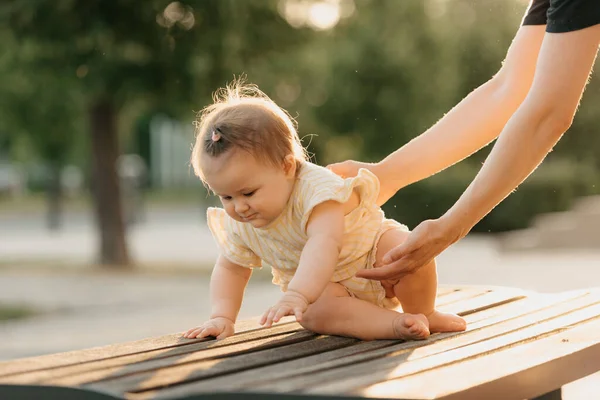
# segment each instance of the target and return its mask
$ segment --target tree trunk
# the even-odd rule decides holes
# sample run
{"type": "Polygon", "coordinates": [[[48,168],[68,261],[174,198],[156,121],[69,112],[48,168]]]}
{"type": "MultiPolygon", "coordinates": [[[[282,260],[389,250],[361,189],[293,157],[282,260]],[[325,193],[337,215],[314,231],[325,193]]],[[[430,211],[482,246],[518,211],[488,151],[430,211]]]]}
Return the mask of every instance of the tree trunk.
{"type": "Polygon", "coordinates": [[[124,268],[130,266],[130,261],[126,241],[126,235],[121,203],[119,180],[117,172],[117,159],[119,155],[115,110],[110,99],[101,98],[91,105],[90,110],[91,133],[92,177],[93,196],[97,223],[100,234],[100,247],[99,264],[115,268],[124,268]]]}
{"type": "Polygon", "coordinates": [[[52,231],[56,231],[61,228],[62,216],[62,193],[63,195],[61,184],[61,166],[57,163],[52,163],[48,185],[46,189],[46,195],[48,208],[47,209],[47,228],[52,231]]]}

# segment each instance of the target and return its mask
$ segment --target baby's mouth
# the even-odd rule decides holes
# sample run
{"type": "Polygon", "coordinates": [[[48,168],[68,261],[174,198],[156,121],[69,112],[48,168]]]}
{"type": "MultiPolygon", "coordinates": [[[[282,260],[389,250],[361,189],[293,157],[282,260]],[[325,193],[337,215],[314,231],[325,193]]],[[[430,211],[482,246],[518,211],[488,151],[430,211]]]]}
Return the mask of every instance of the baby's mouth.
{"type": "Polygon", "coordinates": [[[245,221],[249,221],[255,218],[257,214],[258,213],[253,213],[255,214],[252,214],[248,216],[241,216],[241,218],[245,221]]]}

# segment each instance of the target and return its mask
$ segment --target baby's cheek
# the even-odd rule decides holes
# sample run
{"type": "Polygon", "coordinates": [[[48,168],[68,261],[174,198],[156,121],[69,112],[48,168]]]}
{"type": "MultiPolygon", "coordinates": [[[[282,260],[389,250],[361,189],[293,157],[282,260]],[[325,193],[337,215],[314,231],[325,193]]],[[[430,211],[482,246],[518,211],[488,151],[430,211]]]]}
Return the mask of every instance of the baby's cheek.
{"type": "Polygon", "coordinates": [[[234,208],[230,206],[224,205],[224,208],[226,212],[229,216],[235,220],[238,220],[239,218],[239,217],[236,212],[235,214],[234,208]]]}

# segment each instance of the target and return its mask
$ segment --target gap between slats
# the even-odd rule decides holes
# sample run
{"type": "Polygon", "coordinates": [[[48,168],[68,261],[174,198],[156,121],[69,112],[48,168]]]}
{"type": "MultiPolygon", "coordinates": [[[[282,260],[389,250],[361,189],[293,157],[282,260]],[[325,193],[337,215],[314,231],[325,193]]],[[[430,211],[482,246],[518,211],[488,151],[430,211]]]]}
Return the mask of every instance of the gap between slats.
{"type": "MultiPolygon", "coordinates": [[[[112,385],[115,382],[98,382],[97,387],[106,389],[109,388],[113,391],[116,389],[121,390],[135,391],[144,390],[150,390],[152,386],[166,386],[174,384],[178,384],[184,381],[189,381],[194,380],[211,378],[211,382],[216,376],[234,372],[236,371],[219,371],[219,374],[206,375],[201,373],[194,375],[194,371],[197,366],[189,365],[188,366],[178,367],[176,371],[167,372],[163,373],[159,371],[161,375],[161,379],[156,379],[156,375],[148,374],[149,381],[147,381],[141,386],[130,386],[127,389],[127,384],[122,384],[123,382],[117,386],[112,385]],[[180,379],[176,377],[181,375],[185,375],[185,379],[180,379]],[[185,374],[181,374],[181,367],[187,372],[185,374]]],[[[403,345],[421,346],[420,342],[411,342],[403,345]]],[[[255,367],[253,364],[248,366],[248,368],[255,367]]],[[[384,356],[386,353],[383,353],[377,356],[384,356]]],[[[438,340],[442,339],[444,337],[439,337],[438,340]]],[[[128,383],[133,383],[133,378],[132,380],[128,383]]],[[[493,323],[493,321],[489,321],[489,323],[493,323]]],[[[386,348],[385,352],[389,352],[386,348]]],[[[371,354],[367,354],[367,356],[371,356],[371,354]]],[[[455,333],[451,335],[458,335],[455,333]]],[[[235,384],[233,381],[231,383],[235,384]]]]}
{"type": "MultiPolygon", "coordinates": [[[[336,382],[336,386],[343,387],[349,387],[360,382],[365,371],[370,371],[366,378],[369,383],[374,383],[372,376],[378,369],[384,371],[411,357],[411,360],[436,355],[445,354],[452,350],[487,342],[496,337],[501,337],[512,332],[517,332],[525,326],[535,326],[544,319],[552,320],[576,310],[589,306],[591,299],[586,296],[567,302],[558,304],[549,308],[545,308],[533,314],[527,314],[498,322],[492,318],[488,320],[488,324],[463,334],[443,334],[431,338],[428,342],[439,342],[420,346],[415,342],[399,345],[397,351],[393,352],[394,346],[384,349],[387,353],[372,361],[367,358],[367,362],[359,357],[349,358],[342,361],[333,361],[328,364],[319,365],[318,372],[314,369],[309,373],[291,374],[285,377],[280,376],[277,384],[271,381],[255,382],[245,388],[262,391],[291,391],[300,390],[308,384],[312,386],[317,385],[321,382],[336,382]],[[533,315],[536,319],[528,321],[533,315]]],[[[595,302],[600,301],[596,296],[595,302]]]]}

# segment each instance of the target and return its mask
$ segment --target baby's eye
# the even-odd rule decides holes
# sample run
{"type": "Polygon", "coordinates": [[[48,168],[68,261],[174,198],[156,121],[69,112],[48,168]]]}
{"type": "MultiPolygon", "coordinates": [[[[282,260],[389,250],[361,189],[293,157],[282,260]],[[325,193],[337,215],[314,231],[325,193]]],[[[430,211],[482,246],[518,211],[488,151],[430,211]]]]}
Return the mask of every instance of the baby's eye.
{"type": "Polygon", "coordinates": [[[245,197],[250,197],[254,195],[256,191],[251,191],[253,192],[245,193],[244,194],[245,197]]]}
{"type": "Polygon", "coordinates": [[[221,199],[225,201],[227,201],[231,200],[231,196],[221,196],[221,199]]]}

